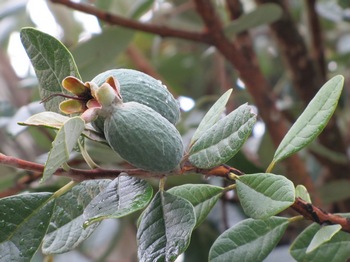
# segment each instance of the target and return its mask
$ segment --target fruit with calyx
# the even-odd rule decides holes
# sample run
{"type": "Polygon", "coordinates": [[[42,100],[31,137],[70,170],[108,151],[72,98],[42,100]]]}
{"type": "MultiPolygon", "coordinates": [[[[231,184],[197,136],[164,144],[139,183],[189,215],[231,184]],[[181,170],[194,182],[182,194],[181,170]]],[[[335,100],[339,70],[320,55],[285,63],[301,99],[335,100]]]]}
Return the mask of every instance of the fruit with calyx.
{"type": "Polygon", "coordinates": [[[123,102],[129,102],[134,101],[149,107],[157,112],[173,124],[176,124],[180,116],[180,112],[178,102],[161,82],[142,72],[130,69],[114,69],[103,72],[90,81],[94,83],[98,86],[101,86],[110,76],[114,77],[119,83],[120,93],[123,99],[123,102]]]}
{"type": "Polygon", "coordinates": [[[101,106],[95,111],[99,116],[104,118],[104,134],[109,146],[124,159],[136,167],[146,170],[159,173],[165,173],[174,170],[178,167],[183,155],[183,144],[181,136],[175,126],[160,114],[149,107],[136,102],[128,102],[124,103],[118,89],[114,88],[106,83],[97,89],[94,95],[101,106]]]}

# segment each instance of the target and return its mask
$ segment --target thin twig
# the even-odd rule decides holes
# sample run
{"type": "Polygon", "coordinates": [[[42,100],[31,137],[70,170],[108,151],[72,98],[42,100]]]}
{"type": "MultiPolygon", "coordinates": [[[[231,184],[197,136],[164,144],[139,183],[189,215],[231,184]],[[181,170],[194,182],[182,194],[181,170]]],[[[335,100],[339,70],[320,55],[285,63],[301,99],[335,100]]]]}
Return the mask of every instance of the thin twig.
{"type": "Polygon", "coordinates": [[[175,29],[170,27],[164,26],[160,26],[152,24],[147,23],[143,23],[106,12],[98,9],[93,6],[67,0],[51,0],[51,2],[64,5],[78,11],[93,15],[102,20],[110,24],[122,26],[128,28],[158,35],[164,37],[174,37],[182,39],[210,44],[209,40],[205,33],[194,32],[183,30],[175,29]]]}

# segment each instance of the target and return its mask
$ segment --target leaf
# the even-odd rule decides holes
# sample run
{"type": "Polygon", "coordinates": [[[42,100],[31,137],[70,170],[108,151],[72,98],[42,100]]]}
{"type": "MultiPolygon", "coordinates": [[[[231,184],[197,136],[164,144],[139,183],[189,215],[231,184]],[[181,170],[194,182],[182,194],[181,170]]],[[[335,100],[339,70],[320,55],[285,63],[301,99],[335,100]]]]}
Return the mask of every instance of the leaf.
{"type": "Polygon", "coordinates": [[[270,217],[284,210],[293,204],[295,200],[295,191],[293,183],[284,176],[265,173],[255,173],[257,174],[252,174],[241,176],[236,181],[237,188],[236,186],[238,196],[243,209],[246,215],[256,219],[259,218],[261,219],[270,217]]]}
{"type": "Polygon", "coordinates": [[[298,185],[295,190],[295,196],[296,198],[299,197],[308,203],[311,203],[311,199],[309,194],[305,186],[301,185],[298,185]]]}
{"type": "Polygon", "coordinates": [[[202,135],[192,146],[189,152],[189,161],[195,166],[199,168],[208,169],[217,166],[226,162],[238,152],[250,134],[257,117],[249,111],[251,111],[250,106],[246,105],[241,106],[219,121],[202,135]]]}
{"type": "Polygon", "coordinates": [[[240,222],[220,235],[211,248],[209,254],[209,262],[234,261],[262,261],[273,249],[277,244],[283,235],[289,223],[288,218],[276,217],[271,217],[265,220],[261,220],[247,219],[240,222]]]}
{"type": "Polygon", "coordinates": [[[335,110],[344,84],[344,77],[340,75],[337,75],[325,83],[308,105],[304,111],[296,121],[281,142],[276,151],[272,163],[275,163],[284,159],[305,147],[313,141],[322,131],[328,122],[335,110]]]}
{"type": "Polygon", "coordinates": [[[273,22],[277,20],[282,16],[283,12],[282,8],[276,4],[270,3],[265,4],[261,4],[253,11],[243,15],[226,26],[224,30],[225,34],[229,37],[238,34],[247,30],[264,24],[268,24],[273,22]]]}
{"type": "Polygon", "coordinates": [[[335,225],[330,225],[321,227],[319,231],[316,232],[309,245],[307,248],[306,253],[309,253],[313,251],[319,247],[323,244],[331,240],[333,236],[341,230],[341,225],[337,224],[335,225]]]}
{"type": "MultiPolygon", "coordinates": [[[[60,129],[64,124],[64,123],[70,119],[68,116],[65,116],[54,112],[46,111],[34,115],[28,118],[26,121],[22,122],[18,122],[19,125],[33,126],[50,128],[55,129],[60,129]]],[[[82,135],[91,140],[94,141],[101,143],[107,144],[107,143],[104,137],[92,127],[90,123],[89,123],[85,125],[85,129],[82,133],[82,135]]]]}
{"type": "Polygon", "coordinates": [[[23,122],[21,122],[17,123],[21,125],[34,126],[41,126],[50,128],[59,129],[63,126],[65,122],[69,120],[69,117],[54,112],[46,111],[33,115],[23,122]]]}
{"type": "Polygon", "coordinates": [[[137,1],[133,1],[130,12],[130,14],[129,16],[134,19],[136,19],[140,17],[149,10],[150,10],[153,5],[155,1],[153,0],[135,0],[137,1]]]}
{"type": "Polygon", "coordinates": [[[15,261],[22,262],[30,261],[33,256],[40,245],[48,227],[52,214],[54,206],[54,201],[50,201],[52,193],[29,193],[4,198],[0,200],[0,262],[15,261]]]}
{"type": "MultiPolygon", "coordinates": [[[[33,28],[22,28],[20,35],[22,43],[34,68],[39,81],[40,87],[39,89],[41,100],[55,93],[68,93],[62,88],[61,83],[64,78],[68,76],[73,76],[80,78],[78,70],[74,60],[71,54],[65,46],[55,38],[47,34],[33,28]]],[[[61,97],[55,97],[44,103],[46,110],[60,113],[59,107],[59,103],[65,99],[61,97]]]]}
{"type": "Polygon", "coordinates": [[[52,147],[49,153],[48,159],[45,164],[42,181],[44,181],[51,177],[52,175],[60,166],[68,161],[71,150],[72,151],[85,127],[85,123],[83,119],[77,116],[78,117],[73,117],[66,121],[64,124],[59,130],[54,141],[52,143],[52,147]]]}
{"type": "Polygon", "coordinates": [[[69,191],[56,199],[56,203],[53,215],[42,246],[42,250],[44,254],[48,254],[63,253],[75,248],[82,242],[92,234],[99,224],[98,222],[83,230],[83,224],[85,220],[83,216],[83,211],[93,198],[97,196],[111,181],[109,180],[89,180],[81,183],[74,187],[69,191]]]}
{"type": "Polygon", "coordinates": [[[232,92],[232,89],[230,89],[224,93],[215,103],[209,110],[203,118],[193,136],[191,140],[191,144],[193,144],[199,138],[211,127],[217,122],[224,111],[229,98],[232,92]]]}
{"type": "Polygon", "coordinates": [[[290,252],[293,258],[299,261],[310,261],[325,262],[334,261],[336,256],[336,261],[347,261],[350,257],[350,251],[349,247],[350,243],[350,234],[345,232],[341,231],[335,234],[332,239],[322,244],[316,249],[309,253],[305,253],[315,235],[319,231],[321,227],[318,223],[313,223],[308,227],[297,237],[293,243],[290,248],[290,252]]]}
{"type": "Polygon", "coordinates": [[[91,201],[84,211],[84,227],[86,227],[93,223],[109,218],[117,218],[125,216],[143,208],[148,204],[152,197],[153,189],[145,180],[127,176],[120,176],[115,179],[91,201]]]}
{"type": "Polygon", "coordinates": [[[192,231],[196,222],[193,206],[186,200],[180,197],[175,196],[163,191],[157,193],[152,201],[143,214],[141,220],[137,233],[138,247],[138,256],[140,261],[174,261],[179,255],[185,251],[189,244],[192,231]]]}
{"type": "Polygon", "coordinates": [[[223,188],[210,185],[198,184],[187,184],[185,185],[177,186],[170,189],[166,192],[181,197],[189,201],[194,207],[196,218],[196,227],[202,223],[222,195],[223,191],[223,188]]]}
{"type": "Polygon", "coordinates": [[[82,43],[72,50],[73,55],[80,71],[81,77],[87,81],[93,79],[96,75],[116,65],[115,61],[117,56],[123,52],[127,47],[132,39],[134,34],[132,30],[128,30],[120,27],[109,27],[106,29],[104,29],[102,33],[97,35],[93,37],[87,41],[82,43]]]}

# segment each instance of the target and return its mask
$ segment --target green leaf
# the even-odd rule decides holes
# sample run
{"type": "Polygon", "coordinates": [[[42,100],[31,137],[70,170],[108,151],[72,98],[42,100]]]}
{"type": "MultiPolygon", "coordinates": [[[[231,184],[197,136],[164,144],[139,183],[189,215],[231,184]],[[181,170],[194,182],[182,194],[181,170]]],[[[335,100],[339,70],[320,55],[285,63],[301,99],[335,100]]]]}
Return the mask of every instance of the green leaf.
{"type": "Polygon", "coordinates": [[[265,220],[261,220],[247,219],[240,222],[231,228],[227,230],[221,235],[218,238],[214,243],[209,253],[209,262],[234,261],[253,261],[251,262],[262,261],[270,253],[277,244],[283,235],[289,223],[288,219],[280,217],[271,217],[265,220]]]}
{"type": "Polygon", "coordinates": [[[311,199],[309,194],[305,186],[301,185],[298,185],[295,190],[295,196],[296,198],[299,197],[305,201],[309,203],[311,203],[311,199]]]}
{"type": "Polygon", "coordinates": [[[85,220],[83,215],[83,211],[93,198],[97,196],[111,181],[109,180],[90,180],[82,182],[60,197],[56,198],[56,203],[53,215],[46,235],[43,242],[42,249],[43,253],[46,254],[63,253],[75,248],[83,241],[92,234],[99,224],[98,222],[83,230],[83,224],[85,220]]]}
{"type": "Polygon", "coordinates": [[[93,199],[85,209],[83,214],[86,221],[84,223],[84,228],[94,223],[109,218],[117,218],[125,216],[143,208],[148,204],[152,197],[153,189],[145,180],[127,176],[120,176],[115,179],[98,195],[93,199]]]}
{"type": "Polygon", "coordinates": [[[123,52],[124,52],[127,47],[132,39],[134,34],[132,30],[125,29],[120,27],[108,27],[107,29],[103,30],[103,32],[93,37],[87,41],[82,43],[72,50],[73,55],[80,71],[82,78],[86,81],[93,79],[96,75],[115,66],[117,56],[123,52]]]}
{"type": "Polygon", "coordinates": [[[155,1],[156,0],[135,0],[137,1],[133,1],[130,12],[130,14],[129,16],[134,19],[136,19],[143,15],[145,13],[150,10],[153,5],[155,1]]]}
{"type": "Polygon", "coordinates": [[[30,261],[33,256],[40,245],[48,227],[52,214],[54,206],[54,201],[49,201],[53,193],[33,193],[29,194],[23,194],[0,199],[0,262],[14,261],[25,262],[30,261]]]}
{"type": "Polygon", "coordinates": [[[217,166],[224,163],[234,156],[241,148],[251,132],[256,119],[256,115],[252,114],[250,106],[246,105],[241,106],[219,121],[202,135],[194,144],[189,151],[189,160],[195,167],[207,169],[217,166]]]}
{"type": "MultiPolygon", "coordinates": [[[[47,34],[33,28],[22,28],[20,35],[22,43],[34,68],[39,81],[40,87],[39,89],[41,100],[55,93],[67,93],[61,85],[63,79],[68,76],[74,76],[80,79],[80,76],[74,60],[71,54],[63,44],[55,38],[47,34]]],[[[46,110],[60,113],[59,107],[59,103],[65,99],[61,97],[55,97],[44,103],[46,110]]]]}
{"type": "Polygon", "coordinates": [[[193,136],[191,140],[191,144],[193,144],[199,138],[210,128],[215,124],[216,124],[220,117],[224,111],[229,98],[232,92],[232,89],[230,89],[224,93],[215,103],[209,110],[203,118],[193,136]]]}
{"type": "Polygon", "coordinates": [[[69,117],[54,112],[46,111],[30,116],[26,121],[17,123],[20,125],[35,126],[41,126],[55,129],[59,129],[63,126],[65,122],[69,120],[69,117]]]}
{"type": "Polygon", "coordinates": [[[325,262],[334,261],[335,257],[337,261],[347,261],[350,257],[350,234],[345,232],[341,231],[337,233],[328,241],[323,243],[316,249],[310,253],[306,253],[307,249],[309,246],[316,233],[320,230],[321,226],[316,223],[314,223],[308,227],[297,237],[293,243],[290,248],[290,252],[293,258],[299,261],[310,261],[325,262]]]}
{"type": "Polygon", "coordinates": [[[238,34],[247,30],[264,24],[268,24],[273,22],[277,20],[282,16],[283,12],[282,8],[276,4],[270,3],[260,5],[253,11],[243,15],[226,26],[224,30],[225,34],[229,37],[238,34]]]}
{"type": "Polygon", "coordinates": [[[83,119],[79,116],[68,119],[64,124],[59,130],[54,141],[52,143],[52,147],[49,153],[49,155],[45,165],[45,169],[44,169],[42,181],[44,181],[52,176],[52,175],[62,164],[66,163],[69,158],[70,152],[72,151],[85,127],[85,123],[83,119]]]}
{"type": "Polygon", "coordinates": [[[309,253],[313,251],[319,247],[323,244],[331,240],[333,236],[341,230],[341,225],[337,224],[335,225],[330,225],[321,227],[319,231],[317,231],[317,232],[312,239],[306,251],[306,253],[309,253]]]}
{"type": "Polygon", "coordinates": [[[185,185],[177,186],[170,189],[167,192],[172,194],[183,198],[189,201],[194,207],[195,212],[196,216],[196,227],[202,223],[205,219],[214,206],[220,198],[223,192],[223,188],[210,185],[198,184],[187,184],[185,185]]]}
{"type": "Polygon", "coordinates": [[[273,163],[280,161],[295,153],[308,145],[320,134],[328,122],[335,110],[344,84],[344,77],[340,75],[334,77],[325,83],[308,105],[304,111],[290,129],[280,144],[276,151],[273,159],[273,163]]]}
{"type": "Polygon", "coordinates": [[[141,220],[137,233],[138,245],[138,256],[140,261],[174,261],[179,255],[185,251],[189,244],[192,231],[195,225],[196,221],[193,207],[190,202],[180,197],[175,196],[163,191],[157,193],[152,201],[143,214],[141,220]]]}
{"type": "Polygon", "coordinates": [[[265,173],[258,173],[256,174],[252,174],[241,176],[236,181],[237,188],[236,186],[238,196],[243,209],[246,215],[255,218],[263,219],[274,215],[284,210],[293,204],[295,200],[295,191],[293,183],[284,176],[265,173]]]}

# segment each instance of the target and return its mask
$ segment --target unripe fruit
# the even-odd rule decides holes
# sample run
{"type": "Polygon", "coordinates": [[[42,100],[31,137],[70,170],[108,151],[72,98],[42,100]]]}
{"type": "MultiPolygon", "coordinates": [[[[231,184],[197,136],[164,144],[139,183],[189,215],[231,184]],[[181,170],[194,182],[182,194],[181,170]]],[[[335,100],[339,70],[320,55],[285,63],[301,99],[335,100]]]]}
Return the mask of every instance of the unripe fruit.
{"type": "Polygon", "coordinates": [[[107,141],[113,150],[117,152],[124,159],[136,167],[150,171],[157,172],[165,172],[173,170],[179,165],[183,154],[183,145],[181,137],[174,125],[154,110],[142,104],[135,102],[130,102],[116,105],[110,115],[106,117],[104,125],[104,133],[107,141]]]}
{"type": "Polygon", "coordinates": [[[100,86],[105,82],[108,77],[113,76],[118,80],[120,87],[120,93],[124,102],[128,102],[135,101],[151,108],[163,116],[169,121],[174,124],[179,120],[180,112],[178,102],[161,82],[142,72],[130,69],[112,69],[104,72],[96,76],[91,82],[93,82],[100,86]]]}

